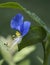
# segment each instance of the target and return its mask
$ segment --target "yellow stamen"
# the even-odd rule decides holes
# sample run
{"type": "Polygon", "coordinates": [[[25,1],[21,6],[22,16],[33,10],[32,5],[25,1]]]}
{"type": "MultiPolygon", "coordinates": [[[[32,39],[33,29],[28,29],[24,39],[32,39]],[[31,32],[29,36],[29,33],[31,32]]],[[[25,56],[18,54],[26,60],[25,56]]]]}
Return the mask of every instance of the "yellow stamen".
{"type": "Polygon", "coordinates": [[[21,35],[20,32],[16,31],[16,36],[20,36],[21,35]]]}

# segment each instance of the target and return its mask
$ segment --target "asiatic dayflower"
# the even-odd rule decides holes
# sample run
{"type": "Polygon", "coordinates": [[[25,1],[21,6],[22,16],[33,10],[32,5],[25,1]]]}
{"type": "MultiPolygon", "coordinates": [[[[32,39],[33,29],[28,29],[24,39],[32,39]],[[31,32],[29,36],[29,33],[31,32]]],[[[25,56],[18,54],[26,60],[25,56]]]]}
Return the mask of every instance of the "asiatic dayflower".
{"type": "Polygon", "coordinates": [[[31,23],[28,21],[24,21],[24,18],[22,14],[19,13],[15,15],[12,19],[10,25],[12,29],[16,30],[16,36],[17,36],[14,40],[14,46],[16,43],[20,43],[20,42],[22,39],[29,31],[31,23]]]}

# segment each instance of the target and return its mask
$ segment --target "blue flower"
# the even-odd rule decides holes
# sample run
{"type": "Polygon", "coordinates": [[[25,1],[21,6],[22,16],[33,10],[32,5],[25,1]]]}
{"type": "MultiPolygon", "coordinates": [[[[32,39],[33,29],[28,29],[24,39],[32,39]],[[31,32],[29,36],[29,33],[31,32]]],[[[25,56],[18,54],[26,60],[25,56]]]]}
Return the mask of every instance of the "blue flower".
{"type": "Polygon", "coordinates": [[[23,15],[19,13],[17,14],[15,14],[17,15],[13,17],[10,24],[11,28],[17,30],[21,33],[22,36],[25,36],[28,32],[30,28],[31,23],[28,21],[23,21],[24,19],[23,15]]]}

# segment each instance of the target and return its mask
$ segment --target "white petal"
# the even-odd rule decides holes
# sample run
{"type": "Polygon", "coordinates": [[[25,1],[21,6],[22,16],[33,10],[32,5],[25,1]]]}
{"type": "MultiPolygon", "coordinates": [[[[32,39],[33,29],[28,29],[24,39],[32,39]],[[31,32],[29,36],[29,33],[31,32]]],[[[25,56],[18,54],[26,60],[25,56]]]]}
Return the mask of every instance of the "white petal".
{"type": "Polygon", "coordinates": [[[20,36],[16,38],[12,41],[12,45],[11,48],[13,48],[16,44],[20,44],[22,40],[22,36],[20,36]]]}

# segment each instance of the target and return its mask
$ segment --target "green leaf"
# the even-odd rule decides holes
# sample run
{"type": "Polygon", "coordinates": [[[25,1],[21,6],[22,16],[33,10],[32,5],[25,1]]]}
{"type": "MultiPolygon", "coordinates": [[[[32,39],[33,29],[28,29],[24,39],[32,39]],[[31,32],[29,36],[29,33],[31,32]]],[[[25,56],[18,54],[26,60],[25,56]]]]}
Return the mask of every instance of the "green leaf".
{"type": "Polygon", "coordinates": [[[24,37],[23,38],[22,42],[19,44],[19,50],[27,46],[35,44],[43,41],[46,37],[46,32],[44,28],[40,26],[34,26],[33,28],[32,26],[28,34],[24,37]]]}
{"type": "Polygon", "coordinates": [[[13,58],[14,62],[18,62],[22,60],[28,55],[32,52],[34,52],[36,48],[36,47],[32,45],[33,46],[30,46],[26,47],[17,53],[15,54],[13,58]]]}
{"type": "Polygon", "coordinates": [[[15,2],[8,2],[0,4],[0,8],[17,8],[22,10],[23,8],[19,3],[15,2]]]}
{"type": "Polygon", "coordinates": [[[0,41],[0,47],[1,53],[3,57],[4,60],[10,65],[15,65],[13,61],[12,55],[11,54],[7,47],[6,47],[2,41],[0,41]]]}

